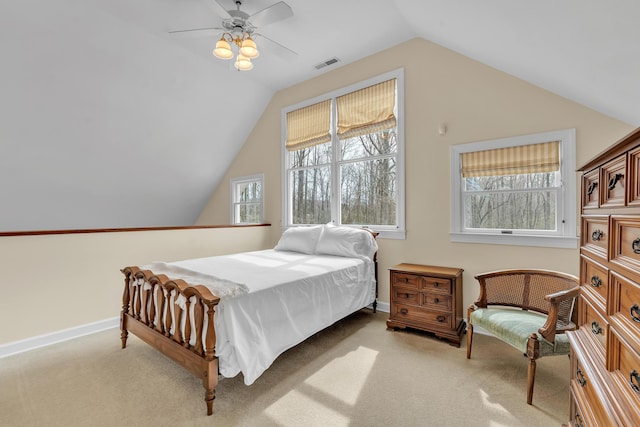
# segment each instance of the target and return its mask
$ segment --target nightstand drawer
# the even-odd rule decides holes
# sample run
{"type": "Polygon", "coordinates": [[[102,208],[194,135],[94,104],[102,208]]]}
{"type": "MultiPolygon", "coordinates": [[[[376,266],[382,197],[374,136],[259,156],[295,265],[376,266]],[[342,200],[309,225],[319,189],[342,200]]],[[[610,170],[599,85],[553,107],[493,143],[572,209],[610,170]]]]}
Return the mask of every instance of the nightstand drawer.
{"type": "Polygon", "coordinates": [[[392,301],[398,303],[407,304],[420,305],[421,298],[421,294],[419,291],[398,286],[394,286],[392,289],[392,301]]]}
{"type": "Polygon", "coordinates": [[[442,294],[450,295],[452,292],[452,285],[450,280],[433,277],[424,277],[421,289],[425,291],[442,294]]]}
{"type": "Polygon", "coordinates": [[[400,304],[394,304],[391,315],[408,323],[415,322],[419,324],[425,323],[444,325],[449,325],[451,322],[451,314],[444,312],[437,312],[413,306],[400,304]]]}
{"type": "Polygon", "coordinates": [[[447,310],[451,310],[452,306],[452,300],[451,296],[447,295],[442,295],[435,293],[422,293],[422,298],[421,305],[431,307],[435,309],[447,310]]]}
{"type": "Polygon", "coordinates": [[[402,273],[393,272],[391,279],[391,286],[400,285],[406,288],[419,289],[420,285],[422,282],[422,277],[417,275],[402,273]]]}

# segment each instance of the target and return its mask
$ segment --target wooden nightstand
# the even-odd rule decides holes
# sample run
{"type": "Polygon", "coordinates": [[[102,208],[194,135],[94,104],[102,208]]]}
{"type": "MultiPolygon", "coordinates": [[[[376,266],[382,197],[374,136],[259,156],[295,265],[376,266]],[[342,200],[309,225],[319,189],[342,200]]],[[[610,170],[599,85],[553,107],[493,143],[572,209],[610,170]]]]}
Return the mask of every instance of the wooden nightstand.
{"type": "Polygon", "coordinates": [[[438,337],[449,340],[451,345],[459,347],[461,338],[466,326],[463,318],[462,303],[462,275],[463,269],[403,263],[390,268],[390,316],[387,322],[387,329],[410,327],[433,333],[438,337]]]}

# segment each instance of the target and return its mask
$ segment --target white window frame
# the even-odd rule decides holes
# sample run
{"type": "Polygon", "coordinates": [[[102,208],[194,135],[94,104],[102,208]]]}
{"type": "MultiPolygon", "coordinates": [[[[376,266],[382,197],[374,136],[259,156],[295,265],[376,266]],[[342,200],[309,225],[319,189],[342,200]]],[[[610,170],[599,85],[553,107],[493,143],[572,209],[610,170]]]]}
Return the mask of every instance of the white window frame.
{"type": "MultiPolygon", "coordinates": [[[[396,79],[396,105],[397,109],[396,126],[397,150],[396,160],[397,170],[397,183],[398,197],[396,209],[397,221],[396,226],[364,225],[378,233],[377,238],[404,239],[406,235],[405,226],[405,179],[404,144],[404,69],[398,69],[328,93],[284,108],[281,115],[282,155],[282,220],[283,228],[299,226],[291,223],[292,211],[289,198],[289,183],[287,173],[287,165],[286,132],[287,128],[286,117],[287,113],[331,98],[335,98],[394,78],[396,79]]],[[[337,223],[340,216],[340,207],[337,201],[340,193],[339,180],[332,180],[332,192],[331,197],[332,203],[331,214],[332,222],[337,223]]],[[[331,169],[332,177],[339,176],[339,162],[337,161],[339,152],[339,140],[332,124],[332,139],[333,155],[331,169]]],[[[336,117],[335,102],[332,107],[332,119],[336,117]]]]}
{"type": "Polygon", "coordinates": [[[235,205],[239,203],[236,198],[237,192],[236,190],[239,183],[240,184],[251,182],[260,182],[262,190],[261,197],[259,202],[260,208],[260,214],[259,223],[264,223],[264,193],[265,189],[264,184],[264,174],[257,174],[253,175],[233,178],[230,179],[230,188],[231,224],[235,225],[254,224],[256,223],[237,222],[236,217],[235,205]]]}
{"type": "Polygon", "coordinates": [[[565,129],[555,131],[476,142],[451,146],[451,216],[450,241],[457,242],[533,246],[564,248],[578,248],[576,221],[577,214],[576,205],[576,174],[575,169],[576,147],[576,129],[565,129]],[[549,141],[560,141],[560,170],[561,182],[558,194],[557,213],[560,225],[556,233],[552,234],[537,233],[524,230],[510,230],[511,234],[505,234],[500,230],[469,230],[464,227],[463,181],[461,174],[461,157],[462,153],[541,143],[549,141]]]}

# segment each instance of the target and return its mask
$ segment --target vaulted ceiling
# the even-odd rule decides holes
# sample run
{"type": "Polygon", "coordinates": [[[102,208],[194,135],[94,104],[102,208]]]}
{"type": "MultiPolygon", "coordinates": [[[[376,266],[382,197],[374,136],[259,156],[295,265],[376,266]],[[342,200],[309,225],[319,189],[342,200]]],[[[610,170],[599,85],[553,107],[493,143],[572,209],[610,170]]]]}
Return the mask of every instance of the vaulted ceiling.
{"type": "MultiPolygon", "coordinates": [[[[208,0],[23,0],[0,3],[0,46],[3,53],[0,86],[0,198],[0,231],[49,229],[130,227],[192,224],[275,92],[415,37],[422,37],[629,124],[640,126],[640,24],[640,3],[634,0],[540,0],[533,2],[506,0],[287,0],[294,16],[258,29],[257,43],[262,52],[251,72],[240,72],[210,54],[216,40],[208,37],[179,37],[170,31],[220,26],[221,20],[208,0]],[[319,71],[314,66],[333,57],[340,61],[319,71]],[[279,55],[279,43],[298,55],[279,55]]],[[[275,0],[244,0],[240,9],[251,15],[273,4],[275,0]]],[[[236,10],[235,0],[218,0],[225,10],[236,10]]]]}

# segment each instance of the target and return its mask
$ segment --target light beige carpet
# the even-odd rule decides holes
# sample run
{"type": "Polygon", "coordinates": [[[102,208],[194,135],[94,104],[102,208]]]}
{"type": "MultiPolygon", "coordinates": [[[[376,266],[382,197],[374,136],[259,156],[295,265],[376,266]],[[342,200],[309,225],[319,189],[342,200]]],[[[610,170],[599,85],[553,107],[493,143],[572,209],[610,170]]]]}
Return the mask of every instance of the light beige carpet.
{"type": "Polygon", "coordinates": [[[203,387],[197,378],[132,335],[126,350],[120,350],[119,330],[111,330],[0,360],[0,425],[5,426],[309,426],[458,426],[471,427],[532,426],[556,426],[569,419],[569,362],[566,356],[543,358],[538,361],[533,407],[526,404],[526,359],[515,350],[491,337],[475,334],[472,360],[466,360],[465,343],[458,349],[427,334],[386,330],[386,314],[362,310],[283,354],[252,386],[245,386],[241,376],[221,380],[217,388],[213,416],[206,417],[203,387]]]}

